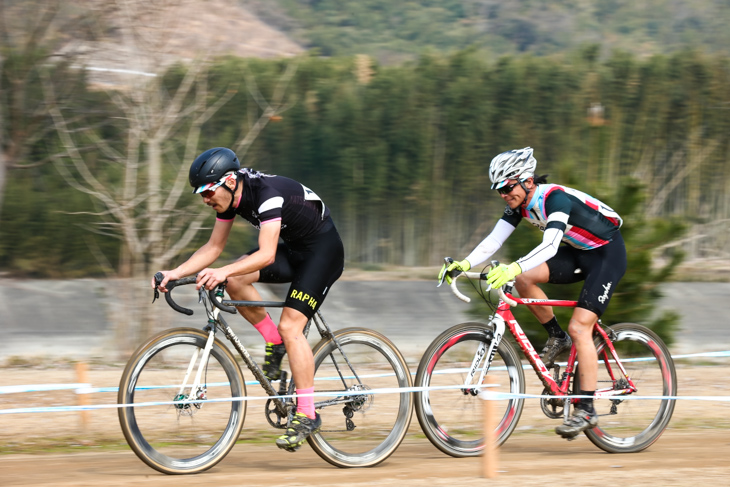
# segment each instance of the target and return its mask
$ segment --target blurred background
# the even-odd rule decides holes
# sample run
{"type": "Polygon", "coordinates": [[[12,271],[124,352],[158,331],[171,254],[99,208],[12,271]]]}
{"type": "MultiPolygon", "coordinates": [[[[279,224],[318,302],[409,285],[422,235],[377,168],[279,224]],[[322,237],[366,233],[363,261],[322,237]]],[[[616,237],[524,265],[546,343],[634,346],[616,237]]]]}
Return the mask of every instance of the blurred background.
{"type": "MultiPolygon", "coordinates": [[[[0,0],[0,328],[0,363],[23,365],[51,356],[124,361],[142,338],[167,327],[190,323],[160,303],[151,306],[150,275],[179,264],[207,240],[215,216],[187,186],[188,167],[197,154],[213,146],[234,148],[244,166],[297,179],[317,192],[329,206],[346,246],[347,271],[322,309],[336,328],[353,324],[375,327],[417,355],[440,331],[475,314],[484,318],[488,308],[476,300],[469,308],[434,283],[444,255],[462,259],[490,232],[503,209],[503,201],[489,190],[488,164],[498,152],[533,146],[540,174],[550,174],[549,181],[576,187],[603,200],[622,215],[630,262],[604,322],[633,321],[649,325],[677,348],[690,342],[699,323],[718,332],[711,349],[730,341],[721,325],[726,311],[730,265],[730,89],[730,3],[725,0],[564,0],[555,1],[429,0],[398,2],[378,0],[216,0],[206,1],[0,0]]],[[[239,220],[220,264],[225,264],[256,245],[257,231],[239,220]]],[[[509,261],[527,253],[540,239],[542,233],[520,227],[497,257],[509,261]]],[[[548,295],[574,299],[580,287],[548,289],[548,295]]],[[[533,336],[541,335],[526,314],[517,316],[533,336]]],[[[254,343],[261,341],[240,324],[254,343]]],[[[262,289],[274,297],[281,289],[262,289]]]]}

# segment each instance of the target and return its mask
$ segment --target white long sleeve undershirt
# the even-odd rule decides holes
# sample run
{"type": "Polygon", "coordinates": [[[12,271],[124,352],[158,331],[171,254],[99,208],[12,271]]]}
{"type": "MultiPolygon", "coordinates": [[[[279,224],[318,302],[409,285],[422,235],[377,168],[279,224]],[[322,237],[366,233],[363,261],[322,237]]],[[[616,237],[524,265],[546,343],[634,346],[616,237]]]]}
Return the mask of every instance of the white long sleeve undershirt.
{"type": "MultiPolygon", "coordinates": [[[[471,267],[478,265],[485,261],[498,251],[506,240],[516,228],[500,218],[493,230],[466,258],[471,267]]],[[[556,228],[549,228],[544,231],[542,242],[527,255],[517,260],[523,272],[536,267],[556,255],[564,232],[556,228]]]]}
{"type": "Polygon", "coordinates": [[[517,260],[523,272],[525,272],[540,265],[556,255],[564,233],[563,231],[557,228],[547,228],[544,232],[542,242],[529,253],[525,256],[517,260]]]}
{"type": "Polygon", "coordinates": [[[516,228],[502,219],[499,219],[493,230],[466,258],[472,267],[482,263],[491,257],[503,244],[516,228]]]}

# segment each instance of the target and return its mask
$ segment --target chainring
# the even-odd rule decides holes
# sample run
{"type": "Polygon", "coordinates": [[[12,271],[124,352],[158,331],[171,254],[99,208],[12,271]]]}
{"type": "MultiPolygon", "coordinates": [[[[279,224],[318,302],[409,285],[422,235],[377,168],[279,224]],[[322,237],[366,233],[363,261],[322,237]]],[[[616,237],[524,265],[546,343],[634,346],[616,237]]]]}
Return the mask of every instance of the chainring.
{"type": "Polygon", "coordinates": [[[281,415],[278,410],[272,399],[268,399],[265,404],[265,415],[268,422],[272,427],[279,429],[286,429],[288,422],[289,418],[281,415]]]}
{"type": "MultiPolygon", "coordinates": [[[[541,398],[540,403],[542,411],[548,418],[555,419],[560,419],[564,418],[566,400],[564,396],[554,396],[550,389],[546,387],[541,394],[543,396],[551,396],[541,398]]],[[[559,389],[562,386],[565,380],[569,380],[569,378],[565,372],[561,378],[560,373],[560,366],[556,364],[552,367],[552,375],[559,389]]],[[[573,392],[569,389],[566,394],[570,396],[573,392]]]]}
{"type": "MultiPolygon", "coordinates": [[[[543,397],[540,401],[540,405],[543,412],[548,418],[555,419],[562,419],[564,414],[565,398],[558,396],[553,396],[548,398],[543,397]]],[[[552,395],[549,389],[545,388],[541,395],[552,395]]],[[[568,394],[570,394],[569,390],[568,394]]]]}

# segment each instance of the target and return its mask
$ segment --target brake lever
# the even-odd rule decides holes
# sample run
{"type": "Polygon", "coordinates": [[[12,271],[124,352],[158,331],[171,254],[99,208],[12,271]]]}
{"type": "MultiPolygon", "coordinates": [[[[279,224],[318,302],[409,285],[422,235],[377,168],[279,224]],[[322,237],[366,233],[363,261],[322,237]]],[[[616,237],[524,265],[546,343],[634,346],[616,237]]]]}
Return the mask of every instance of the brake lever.
{"type": "Polygon", "coordinates": [[[199,290],[199,303],[204,301],[204,294],[208,294],[211,296],[215,295],[212,293],[221,293],[221,297],[222,296],[228,282],[226,278],[226,280],[217,285],[213,290],[207,291],[203,285],[199,290]]]}
{"type": "MultiPolygon", "coordinates": [[[[491,269],[489,270],[499,267],[500,263],[498,260],[492,260],[490,261],[491,269]]],[[[496,289],[492,287],[491,283],[487,283],[487,287],[485,289],[486,293],[496,289]]]]}
{"type": "Polygon", "coordinates": [[[158,289],[159,285],[162,281],[164,279],[164,275],[160,272],[158,272],[154,275],[154,279],[156,284],[153,293],[153,299],[152,303],[154,303],[160,296],[159,290],[158,289]]]}
{"type": "Polygon", "coordinates": [[[453,263],[453,259],[449,257],[445,257],[444,260],[446,267],[437,286],[437,288],[441,286],[445,281],[447,274],[447,269],[450,264],[453,263]]]}

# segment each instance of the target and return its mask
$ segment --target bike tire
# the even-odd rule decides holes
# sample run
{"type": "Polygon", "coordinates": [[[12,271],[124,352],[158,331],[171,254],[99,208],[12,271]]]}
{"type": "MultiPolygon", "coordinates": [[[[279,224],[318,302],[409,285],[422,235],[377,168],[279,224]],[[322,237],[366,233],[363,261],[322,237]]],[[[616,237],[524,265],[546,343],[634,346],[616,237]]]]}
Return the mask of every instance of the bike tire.
{"type": "MultiPolygon", "coordinates": [[[[451,388],[419,391],[415,393],[415,409],[418,420],[424,433],[434,446],[446,454],[456,457],[480,456],[485,446],[483,431],[483,406],[480,398],[463,389],[451,388]]],[[[420,361],[415,382],[416,388],[439,387],[463,386],[465,373],[469,368],[481,343],[490,344],[492,329],[491,325],[474,322],[467,322],[455,326],[443,332],[430,344],[420,361]]],[[[498,387],[484,389],[490,391],[517,394],[525,394],[525,378],[521,362],[513,346],[503,339],[498,347],[488,374],[490,384],[497,383],[498,387]]],[[[514,431],[523,410],[524,398],[494,400],[498,418],[495,436],[496,445],[502,445],[514,431]]]]}
{"type": "MultiPolygon", "coordinates": [[[[175,400],[195,350],[202,350],[206,344],[209,333],[191,328],[178,328],[168,330],[151,338],[137,349],[129,360],[120,380],[118,395],[118,404],[130,405],[118,409],[120,425],[129,446],[142,461],[155,470],[167,474],[194,474],[209,469],[221,461],[235,445],[243,425],[246,411],[246,401],[225,401],[230,397],[241,397],[246,395],[245,383],[240,369],[234,357],[223,343],[215,339],[202,380],[206,388],[206,398],[197,403],[186,405],[164,404],[175,400]]],[[[193,383],[194,371],[187,384],[193,383]]]]}
{"type": "MultiPolygon", "coordinates": [[[[619,395],[614,400],[606,399],[598,399],[594,401],[594,406],[599,415],[599,426],[584,432],[590,441],[599,448],[610,453],[632,453],[642,451],[657,441],[666,428],[672,416],[676,401],[671,399],[642,399],[632,400],[630,396],[622,401],[619,395]],[[614,412],[610,411],[613,404],[616,408],[614,412]]],[[[648,328],[634,323],[622,323],[610,327],[614,334],[613,344],[629,376],[637,388],[636,396],[676,396],[677,390],[676,370],[669,350],[660,338],[648,328]]],[[[613,381],[608,368],[605,362],[598,365],[598,389],[608,387],[613,381]]],[[[581,390],[579,380],[580,372],[577,366],[574,381],[574,394],[581,390]]],[[[600,336],[594,339],[599,355],[606,345],[600,336]]],[[[607,363],[613,367],[614,374],[621,374],[614,361],[611,360],[607,363]]],[[[619,383],[616,387],[622,387],[619,383]]]]}
{"type": "Polygon", "coordinates": [[[323,339],[313,349],[315,368],[315,393],[328,392],[328,397],[314,397],[322,420],[321,430],[308,439],[309,446],[324,460],[337,467],[369,467],[379,464],[390,456],[404,439],[411,421],[413,402],[412,391],[398,393],[395,389],[409,389],[413,384],[406,361],[393,343],[380,333],[362,328],[348,328],[334,332],[333,337],[323,339]],[[362,390],[366,392],[374,389],[388,389],[387,392],[357,396],[337,396],[338,392],[362,390]],[[348,419],[352,421],[353,429],[348,429],[348,419]],[[352,365],[355,375],[351,371],[348,362],[352,365]],[[331,404],[339,400],[337,404],[327,405],[328,400],[331,404]],[[343,357],[338,344],[347,358],[343,357]]]}

